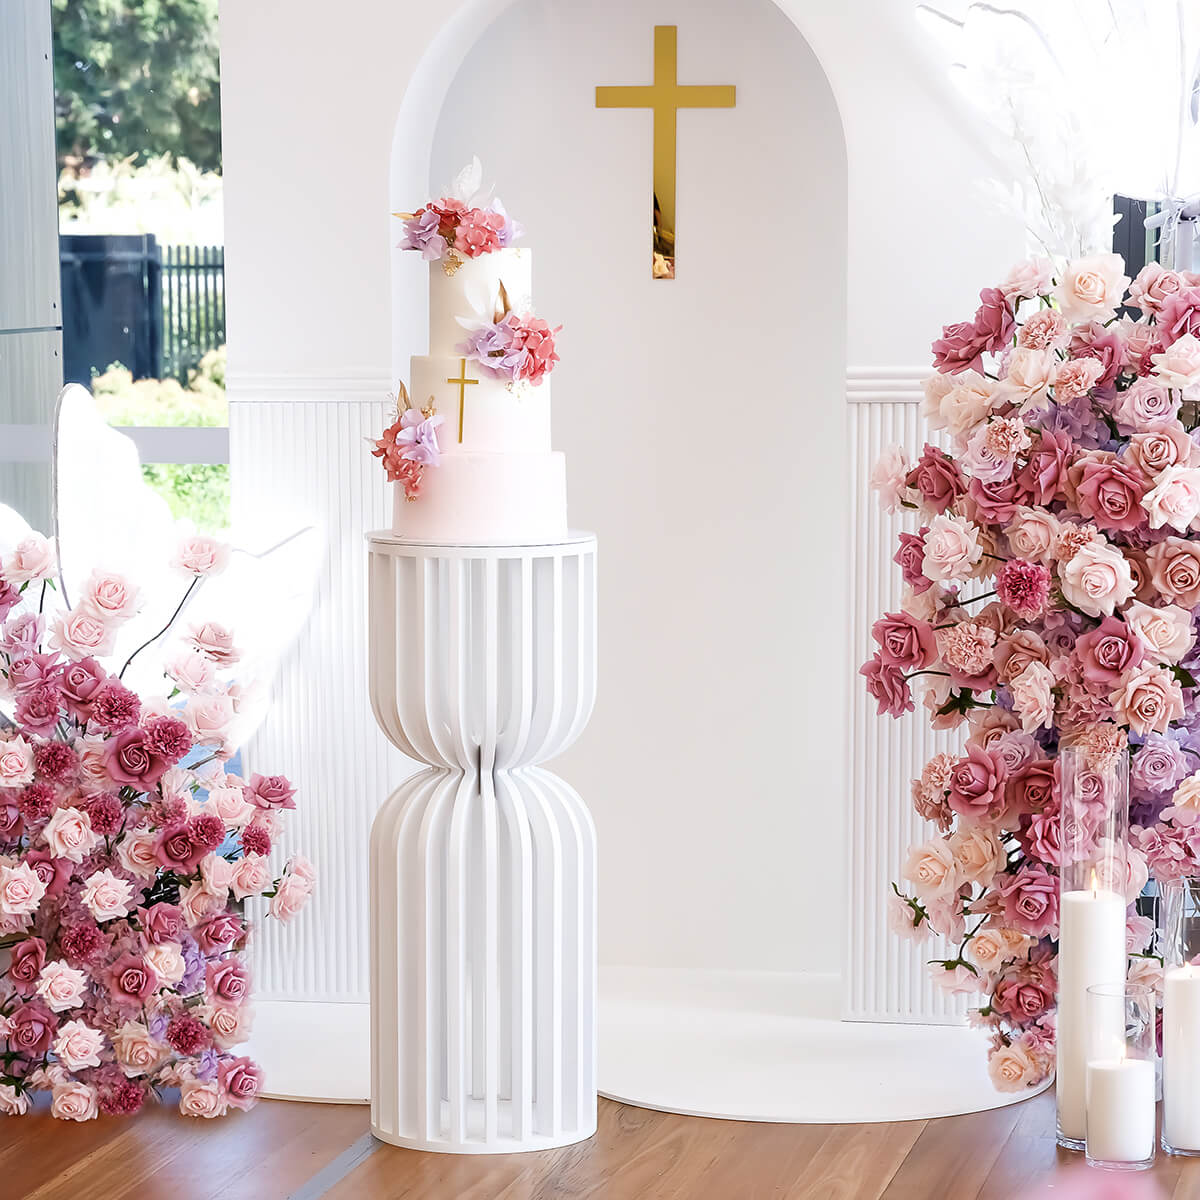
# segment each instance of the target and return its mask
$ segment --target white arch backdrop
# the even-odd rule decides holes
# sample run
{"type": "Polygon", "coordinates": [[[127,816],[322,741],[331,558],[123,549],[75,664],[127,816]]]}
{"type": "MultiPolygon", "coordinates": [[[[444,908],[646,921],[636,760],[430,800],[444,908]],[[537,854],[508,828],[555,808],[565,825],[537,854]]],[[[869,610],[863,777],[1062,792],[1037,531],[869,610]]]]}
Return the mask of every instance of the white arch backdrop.
{"type": "MultiPolygon", "coordinates": [[[[303,513],[337,531],[314,620],[281,684],[276,712],[252,749],[293,764],[307,801],[294,836],[320,850],[326,881],[311,920],[261,944],[260,990],[267,1000],[265,1052],[279,1092],[354,1098],[361,1089],[366,998],[364,849],[371,815],[408,767],[381,742],[366,705],[362,531],[386,523],[383,488],[361,442],[382,423],[395,363],[424,348],[423,298],[397,271],[390,297],[384,246],[396,240],[387,212],[441,182],[444,165],[430,177],[437,121],[450,83],[472,45],[508,5],[502,0],[460,4],[449,18],[416,5],[402,14],[367,0],[342,0],[335,19],[314,0],[281,7],[225,1],[221,12],[231,343],[230,391],[235,504],[303,513]],[[295,1037],[340,1035],[347,1053],[327,1072],[288,1053],[295,1037]],[[391,191],[383,164],[392,145],[391,191]]],[[[850,477],[822,512],[850,505],[850,579],[843,681],[866,645],[866,618],[890,596],[884,525],[865,505],[862,472],[881,444],[919,436],[913,403],[930,333],[1020,252],[1020,231],[973,214],[968,179],[986,169],[903,8],[880,0],[817,7],[790,0],[778,4],[814,53],[838,103],[847,146],[847,381],[819,398],[842,426],[850,477]]],[[[731,918],[714,922],[710,938],[693,937],[659,897],[660,920],[646,917],[647,881],[634,879],[627,904],[603,875],[616,850],[601,842],[602,963],[796,972],[808,967],[846,981],[841,1010],[851,1018],[952,1021],[957,1011],[928,993],[915,958],[887,940],[879,911],[880,889],[910,832],[900,796],[909,766],[927,749],[918,729],[877,725],[856,691],[845,723],[838,712],[815,735],[827,742],[850,729],[828,771],[829,791],[805,823],[823,836],[845,818],[850,836],[830,836],[848,871],[811,869],[822,917],[848,903],[846,934],[832,937],[786,905],[801,893],[788,881],[750,927],[738,900],[761,895],[763,865],[746,845],[728,862],[731,918]]],[[[609,751],[597,722],[563,770],[591,802],[604,836],[606,812],[632,821],[630,806],[611,808],[613,779],[588,779],[609,751]]],[[[688,64],[688,29],[723,6],[680,0],[655,10],[653,21],[681,25],[680,80],[725,83],[711,59],[688,64]]],[[[569,450],[573,486],[594,497],[597,461],[557,386],[559,445],[569,450]]],[[[566,250],[541,238],[536,244],[539,307],[570,300],[550,263],[566,250]]],[[[638,82],[648,70],[649,16],[643,46],[630,42],[625,67],[589,82],[638,82]]],[[[612,129],[643,138],[647,115],[606,113],[612,129]]],[[[708,920],[702,888],[683,888],[697,926],[708,920]]],[[[685,875],[666,857],[659,866],[664,892],[685,875]]],[[[603,530],[607,513],[575,504],[576,517],[603,530]]],[[[783,791],[796,757],[777,747],[783,791]]],[[[620,704],[610,687],[602,658],[601,704],[620,704]]],[[[796,839],[796,871],[807,872],[806,846],[796,839]]],[[[726,833],[710,815],[710,845],[726,833]]],[[[520,183],[503,178],[513,208],[520,183]]],[[[780,841],[777,830],[764,829],[762,845],[780,841]]]]}

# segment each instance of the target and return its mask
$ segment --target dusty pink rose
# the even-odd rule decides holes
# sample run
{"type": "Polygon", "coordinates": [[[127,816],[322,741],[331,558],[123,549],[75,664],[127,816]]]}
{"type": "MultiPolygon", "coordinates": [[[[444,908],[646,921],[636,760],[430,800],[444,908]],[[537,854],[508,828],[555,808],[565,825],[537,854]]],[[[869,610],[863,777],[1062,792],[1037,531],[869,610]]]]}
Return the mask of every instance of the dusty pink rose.
{"type": "Polygon", "coordinates": [[[105,744],[103,757],[106,769],[111,778],[118,784],[131,787],[138,791],[147,791],[161,778],[169,765],[166,759],[156,754],[145,729],[134,727],[120,732],[105,744]]]}
{"type": "Polygon", "coordinates": [[[1004,760],[992,750],[969,744],[962,758],[956,761],[950,777],[948,803],[953,811],[965,817],[981,818],[1001,805],[1006,774],[1004,760]]]}
{"type": "Polygon", "coordinates": [[[1178,414],[1181,401],[1177,393],[1173,393],[1165,383],[1153,378],[1139,378],[1126,390],[1118,394],[1112,415],[1119,431],[1125,435],[1149,432],[1174,426],[1178,421],[1178,414]]]}
{"type": "Polygon", "coordinates": [[[1133,464],[1120,461],[1114,455],[1101,452],[1089,452],[1077,458],[1068,471],[1068,478],[1078,511],[1087,520],[1092,521],[1102,530],[1130,531],[1143,524],[1149,511],[1153,528],[1155,513],[1150,507],[1149,482],[1133,464]]]}
{"type": "Polygon", "coordinates": [[[1145,646],[1132,627],[1125,621],[1112,617],[1105,617],[1097,628],[1080,636],[1076,643],[1076,651],[1085,681],[1110,690],[1116,686],[1127,669],[1140,666],[1145,654],[1145,646]]]}
{"type": "Polygon", "coordinates": [[[858,672],[866,679],[868,692],[877,702],[879,715],[897,716],[914,709],[911,691],[902,669],[883,661],[878,651],[858,672]]]}
{"type": "Polygon", "coordinates": [[[157,976],[142,956],[128,953],[118,958],[106,972],[106,981],[114,1000],[121,1003],[141,1005],[153,994],[158,985],[157,976]]]}
{"type": "Polygon", "coordinates": [[[1164,268],[1159,262],[1149,262],[1141,269],[1130,285],[1129,290],[1129,304],[1147,313],[1157,313],[1165,301],[1179,291],[1184,285],[1181,275],[1175,271],[1164,268]]]}
{"type": "Polygon", "coordinates": [[[216,1006],[235,1007],[246,1003],[250,995],[250,981],[249,974],[244,964],[233,958],[225,958],[208,964],[206,971],[206,993],[211,1003],[216,1006]]]}
{"type": "Polygon", "coordinates": [[[1190,286],[1182,289],[1177,289],[1164,297],[1159,307],[1156,322],[1156,327],[1163,345],[1168,347],[1184,336],[1200,334],[1200,287],[1190,286]]]}
{"type": "Polygon", "coordinates": [[[911,469],[905,480],[906,487],[918,493],[925,510],[935,513],[943,513],[965,490],[965,483],[957,464],[943,451],[926,443],[920,457],[911,469]]]}
{"type": "Polygon", "coordinates": [[[872,625],[872,636],[880,647],[880,654],[884,661],[906,670],[924,670],[931,666],[938,656],[933,629],[928,622],[918,621],[903,613],[889,613],[872,625]]]}
{"type": "Polygon", "coordinates": [[[218,1079],[224,1094],[230,1106],[246,1111],[252,1107],[261,1089],[263,1078],[261,1068],[250,1059],[243,1057],[221,1060],[218,1070],[218,1079]]]}
{"type": "Polygon", "coordinates": [[[1020,506],[1016,510],[1005,531],[1013,552],[1020,558],[1045,564],[1053,559],[1053,552],[1059,529],[1058,520],[1046,510],[1020,506]]]}
{"type": "MultiPolygon", "coordinates": [[[[1016,475],[1016,481],[1020,487],[1022,505],[1047,505],[1063,496],[1067,477],[1067,471],[1074,453],[1074,445],[1068,436],[1061,432],[1042,430],[1028,454],[1026,464],[1016,475]]],[[[1018,514],[1028,511],[1020,506],[1008,520],[1014,520],[1018,514]]]]}
{"type": "Polygon", "coordinates": [[[1057,931],[1058,917],[1058,878],[1041,865],[1027,863],[1011,876],[996,880],[998,894],[1002,900],[1006,923],[1013,928],[1036,937],[1051,936],[1057,931]]]}
{"type": "Polygon", "coordinates": [[[1170,467],[1195,467],[1200,465],[1200,451],[1181,424],[1174,422],[1156,430],[1134,434],[1130,439],[1127,455],[1129,460],[1149,479],[1154,479],[1164,470],[1170,467]]]}

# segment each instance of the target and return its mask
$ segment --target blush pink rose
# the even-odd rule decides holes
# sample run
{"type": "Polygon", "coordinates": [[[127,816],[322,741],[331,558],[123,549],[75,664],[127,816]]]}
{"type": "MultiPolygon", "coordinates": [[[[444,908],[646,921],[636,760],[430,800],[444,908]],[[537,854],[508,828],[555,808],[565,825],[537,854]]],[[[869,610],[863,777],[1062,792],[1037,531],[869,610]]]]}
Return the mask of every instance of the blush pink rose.
{"type": "Polygon", "coordinates": [[[1097,320],[1103,322],[1114,316],[1130,281],[1123,271],[1124,263],[1119,255],[1110,253],[1086,256],[1068,263],[1053,295],[1066,320],[1076,323],[1097,320]]]}
{"type": "Polygon", "coordinates": [[[1129,567],[1119,550],[1101,541],[1091,541],[1078,549],[1068,562],[1060,566],[1060,581],[1063,593],[1068,602],[1090,616],[1111,615],[1116,607],[1122,604],[1134,594],[1134,584],[1129,567]]]}
{"type": "Polygon", "coordinates": [[[165,672],[182,691],[193,694],[205,691],[212,687],[216,677],[216,669],[214,661],[195,649],[183,649],[165,664],[165,672]]]}
{"type": "Polygon", "coordinates": [[[210,1119],[222,1116],[227,1111],[228,1101],[217,1081],[185,1080],[181,1082],[179,1111],[183,1116],[210,1119]]]}
{"type": "Polygon", "coordinates": [[[1185,334],[1160,353],[1152,355],[1153,373],[1167,387],[1182,389],[1200,382],[1200,341],[1193,334],[1185,334]]]}
{"type": "Polygon", "coordinates": [[[1111,696],[1111,703],[1119,721],[1128,725],[1135,733],[1144,734],[1152,732],[1165,733],[1171,722],[1182,719],[1184,715],[1183,698],[1179,683],[1168,670],[1160,666],[1146,665],[1128,670],[1111,696]]]}
{"type": "Polygon", "coordinates": [[[55,857],[66,859],[78,865],[101,842],[101,838],[92,828],[88,814],[73,807],[57,809],[44,827],[42,834],[50,851],[55,857]]]}
{"type": "Polygon", "coordinates": [[[1176,605],[1153,607],[1136,600],[1124,612],[1125,624],[1155,661],[1176,665],[1188,652],[1195,641],[1190,612],[1176,605]]]}
{"type": "Polygon", "coordinates": [[[1200,546],[1193,542],[1171,536],[1150,547],[1146,554],[1152,585],[1164,600],[1190,610],[1200,605],[1200,546]]]}
{"type": "Polygon", "coordinates": [[[1155,530],[1167,525],[1184,534],[1195,525],[1200,515],[1200,469],[1176,466],[1165,467],[1158,475],[1154,487],[1141,498],[1141,505],[1148,515],[1150,527],[1155,530]]]}
{"type": "Polygon", "coordinates": [[[169,1051],[154,1039],[145,1025],[136,1021],[125,1021],[114,1033],[111,1040],[117,1059],[125,1074],[132,1077],[151,1073],[162,1061],[169,1051]]]}
{"type": "Polygon", "coordinates": [[[140,607],[141,594],[138,588],[120,574],[96,567],[84,583],[80,598],[80,608],[103,622],[124,621],[134,616],[140,607]]]}
{"type": "Polygon", "coordinates": [[[54,1052],[67,1070],[73,1072],[100,1065],[100,1053],[104,1045],[104,1036],[100,1031],[87,1026],[82,1020],[72,1020],[60,1026],[52,1047],[54,1052]]]}
{"type": "Polygon", "coordinates": [[[104,922],[128,915],[133,903],[133,885],[107,868],[89,875],[79,896],[97,922],[104,922]]]}
{"type": "Polygon", "coordinates": [[[21,862],[16,865],[0,865],[0,912],[10,916],[26,916],[36,912],[46,892],[46,883],[28,863],[21,862]]]}
{"type": "Polygon", "coordinates": [[[1156,430],[1133,434],[1128,449],[1128,459],[1148,478],[1153,479],[1166,469],[1172,467],[1195,467],[1200,465],[1200,451],[1181,424],[1174,422],[1156,430]]]}
{"type": "Polygon", "coordinates": [[[229,545],[209,535],[195,534],[184,538],[178,546],[172,565],[183,573],[199,577],[218,574],[227,566],[231,553],[229,545]]]}
{"type": "Polygon", "coordinates": [[[280,880],[275,895],[270,899],[269,910],[270,914],[285,924],[291,921],[307,905],[312,893],[312,884],[296,875],[286,875],[280,880]]]}
{"type": "Polygon", "coordinates": [[[218,623],[212,621],[190,626],[186,643],[221,667],[233,665],[240,659],[241,653],[234,644],[232,632],[218,623]]]}
{"type": "Polygon", "coordinates": [[[924,539],[923,575],[928,579],[941,582],[967,579],[972,574],[983,553],[977,528],[964,518],[942,514],[933,518],[924,539]]]}
{"type": "Polygon", "coordinates": [[[1159,262],[1150,262],[1145,265],[1133,280],[1129,288],[1129,304],[1147,313],[1157,313],[1167,299],[1181,290],[1184,285],[1182,277],[1178,272],[1164,268],[1159,262]]]}
{"type": "Polygon", "coordinates": [[[131,874],[144,881],[153,879],[160,865],[157,854],[157,835],[149,828],[143,827],[124,834],[117,847],[118,859],[122,867],[131,874]]]}
{"type": "Polygon", "coordinates": [[[39,534],[33,533],[21,540],[3,561],[3,575],[10,584],[20,585],[49,579],[54,573],[56,562],[53,549],[48,540],[39,534]]]}
{"type": "Polygon", "coordinates": [[[239,900],[252,896],[261,895],[269,886],[273,880],[265,858],[256,854],[246,854],[235,863],[230,883],[234,896],[239,900]]]}
{"type": "Polygon", "coordinates": [[[41,996],[51,1011],[58,1013],[79,1006],[88,987],[88,976],[82,971],[72,967],[60,960],[53,960],[42,967],[35,993],[41,996]]]}
{"type": "Polygon", "coordinates": [[[51,626],[50,644],[69,658],[77,660],[96,656],[103,657],[113,652],[115,637],[115,626],[111,623],[100,619],[81,608],[60,613],[54,620],[51,626]]]}
{"type": "Polygon", "coordinates": [[[1034,661],[1029,663],[1019,675],[1010,681],[1009,688],[1013,701],[1013,706],[1021,721],[1022,728],[1027,734],[1053,724],[1054,706],[1053,689],[1057,681],[1052,671],[1040,662],[1034,661]]]}
{"type": "Polygon", "coordinates": [[[1163,297],[1157,314],[1156,327],[1164,347],[1168,347],[1185,335],[1200,335],[1200,288],[1191,286],[1181,289],[1177,289],[1163,297]]]}
{"type": "Polygon", "coordinates": [[[93,1086],[77,1081],[66,1081],[52,1088],[51,1115],[57,1119],[70,1120],[81,1122],[96,1118],[98,1114],[98,1090],[93,1086]]]}
{"type": "Polygon", "coordinates": [[[34,748],[18,734],[6,740],[0,739],[0,788],[19,788],[34,781],[34,748]]]}

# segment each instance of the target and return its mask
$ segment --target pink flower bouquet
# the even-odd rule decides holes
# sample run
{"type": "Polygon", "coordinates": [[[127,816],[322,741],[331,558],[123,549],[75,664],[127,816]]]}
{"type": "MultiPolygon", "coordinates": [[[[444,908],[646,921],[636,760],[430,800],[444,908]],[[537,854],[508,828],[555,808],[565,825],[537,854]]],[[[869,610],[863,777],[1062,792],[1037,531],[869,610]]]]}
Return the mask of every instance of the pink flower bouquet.
{"type": "Polygon", "coordinates": [[[1046,259],[1022,264],[997,287],[984,289],[974,318],[946,327],[932,347],[936,372],[926,383],[923,415],[943,439],[912,460],[898,447],[883,454],[871,480],[886,509],[915,514],[914,528],[901,533],[895,557],[906,585],[900,611],[885,614],[872,628],[876,651],[861,671],[881,713],[898,716],[920,705],[934,728],[962,730],[962,753],[935,755],[912,785],[912,802],[931,827],[929,840],[911,849],[892,898],[892,928],[907,937],[941,934],[956,948],[952,957],[931,964],[936,983],[987,997],[974,1019],[991,1032],[990,1075],[999,1089],[1018,1090],[1038,1084],[1052,1071],[1060,845],[1058,745],[1067,737],[1102,755],[1130,755],[1132,846],[1126,891],[1131,971],[1140,978],[1156,976],[1160,964],[1147,950],[1152,928],[1131,906],[1152,873],[1160,879],[1200,872],[1200,700],[1196,616],[1200,605],[1200,418],[1200,277],[1150,264],[1130,284],[1119,256],[1101,253],[1056,267],[1046,259]]]}
{"type": "Polygon", "coordinates": [[[225,769],[234,751],[242,691],[229,673],[240,656],[229,631],[211,621],[175,629],[196,589],[225,565],[229,548],[209,537],[185,538],[173,564],[190,581],[170,622],[123,661],[107,661],[126,623],[143,607],[140,589],[119,574],[95,569],[63,608],[55,556],[47,540],[32,534],[0,561],[0,1113],[22,1114],[37,1091],[49,1091],[53,1116],[71,1120],[135,1112],[162,1087],[179,1087],[181,1112],[205,1118],[252,1106],[262,1081],[258,1066],[235,1050],[251,1029],[250,978],[243,954],[249,931],[243,912],[246,899],[261,898],[274,917],[287,922],[302,908],[313,888],[313,867],[297,854],[277,873],[269,860],[284,810],[295,807],[293,788],[283,776],[238,777],[225,769]],[[149,645],[172,638],[163,698],[140,697],[122,681],[130,665],[149,645]]]}

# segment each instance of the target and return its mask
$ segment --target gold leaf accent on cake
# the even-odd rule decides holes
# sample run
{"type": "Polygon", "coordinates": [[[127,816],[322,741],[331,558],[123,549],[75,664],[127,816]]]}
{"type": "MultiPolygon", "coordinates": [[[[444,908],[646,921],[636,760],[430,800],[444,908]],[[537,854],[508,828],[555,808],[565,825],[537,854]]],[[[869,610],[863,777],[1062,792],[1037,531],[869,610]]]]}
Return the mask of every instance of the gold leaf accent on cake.
{"type": "Polygon", "coordinates": [[[405,220],[410,220],[414,218],[415,214],[411,212],[392,212],[391,216],[405,220]]]}
{"type": "Polygon", "coordinates": [[[463,266],[463,260],[459,257],[451,250],[442,261],[444,274],[447,276],[452,276],[463,266]]]}
{"type": "Polygon", "coordinates": [[[496,304],[493,316],[493,323],[497,324],[503,320],[512,310],[508,295],[503,280],[500,280],[496,304]]]}
{"type": "Polygon", "coordinates": [[[421,409],[424,418],[429,419],[436,415],[436,405],[434,396],[430,395],[428,404],[421,409]]]}
{"type": "Polygon", "coordinates": [[[397,411],[401,412],[405,411],[411,407],[407,388],[402,380],[398,382],[397,391],[397,411]]]}

